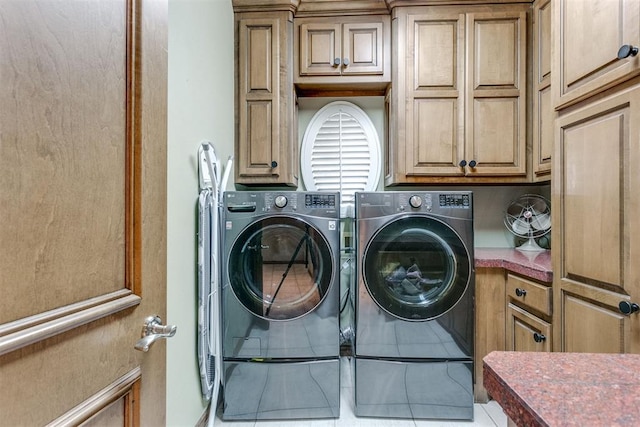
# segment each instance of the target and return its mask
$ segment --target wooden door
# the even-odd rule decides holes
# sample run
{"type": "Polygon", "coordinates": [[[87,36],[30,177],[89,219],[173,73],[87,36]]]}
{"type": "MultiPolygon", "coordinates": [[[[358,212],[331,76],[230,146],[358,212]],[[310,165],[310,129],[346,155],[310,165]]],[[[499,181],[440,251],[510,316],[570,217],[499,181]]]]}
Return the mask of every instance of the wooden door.
{"type": "Polygon", "coordinates": [[[367,22],[356,22],[344,21],[342,32],[342,75],[383,75],[385,70],[384,63],[383,49],[384,43],[384,30],[383,19],[377,21],[367,22]]]}
{"type": "Polygon", "coordinates": [[[0,425],[75,425],[87,421],[91,425],[165,425],[165,342],[155,343],[147,354],[134,349],[146,317],[155,314],[166,320],[166,149],[167,1],[152,0],[82,1],[51,1],[26,0],[0,2],[0,235],[0,425]]]}
{"type": "Polygon", "coordinates": [[[293,85],[293,69],[290,62],[293,46],[293,26],[291,14],[287,12],[262,12],[254,13],[234,14],[237,38],[236,47],[236,141],[235,182],[242,185],[263,184],[297,186],[298,178],[298,157],[297,128],[293,125],[295,116],[295,95],[293,85]]]}
{"type": "Polygon", "coordinates": [[[636,261],[640,255],[640,226],[636,215],[640,207],[640,177],[635,166],[640,160],[640,85],[613,96],[597,101],[560,118],[556,126],[556,147],[554,153],[553,212],[554,270],[554,350],[576,352],[640,352],[640,319],[637,312],[626,317],[618,308],[621,301],[637,303],[640,299],[640,269],[636,261]]]}
{"type": "Polygon", "coordinates": [[[525,176],[527,172],[526,133],[526,37],[527,31],[526,11],[515,11],[476,13],[467,14],[467,53],[465,141],[465,157],[468,175],[496,175],[525,176]]]}
{"type": "Polygon", "coordinates": [[[551,158],[553,147],[553,128],[554,112],[551,97],[551,0],[539,0],[534,3],[533,12],[533,97],[533,164],[534,180],[539,181],[550,180],[551,166],[551,158]]]}
{"type": "Polygon", "coordinates": [[[553,2],[553,27],[557,30],[554,39],[555,57],[553,74],[554,106],[558,108],[570,105],[640,73],[640,54],[618,60],[618,51],[623,45],[640,46],[640,3],[636,0],[605,1],[599,0],[559,0],[553,2]]]}
{"type": "Polygon", "coordinates": [[[406,63],[398,67],[406,77],[404,81],[405,98],[400,108],[406,109],[406,116],[404,125],[406,134],[405,148],[406,175],[464,176],[464,168],[459,167],[459,162],[464,159],[464,39],[464,14],[454,12],[445,14],[409,14],[406,18],[407,25],[406,36],[406,63]]]}
{"type": "Polygon", "coordinates": [[[343,68],[341,46],[341,24],[336,22],[334,18],[330,20],[312,20],[303,22],[299,27],[299,76],[312,76],[325,75],[339,76],[343,68]]]}

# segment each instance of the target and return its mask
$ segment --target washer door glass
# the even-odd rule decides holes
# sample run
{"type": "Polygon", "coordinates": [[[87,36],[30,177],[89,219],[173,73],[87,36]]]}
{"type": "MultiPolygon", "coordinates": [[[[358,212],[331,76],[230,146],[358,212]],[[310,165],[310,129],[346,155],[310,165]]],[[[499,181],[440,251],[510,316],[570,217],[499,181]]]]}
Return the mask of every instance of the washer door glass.
{"type": "Polygon", "coordinates": [[[417,321],[432,319],[445,313],[459,301],[467,288],[471,273],[471,261],[468,251],[456,232],[442,221],[427,217],[412,216],[398,219],[384,226],[374,234],[366,247],[363,257],[363,278],[368,292],[381,309],[398,318],[417,321]]]}
{"type": "Polygon", "coordinates": [[[331,282],[333,265],[329,244],[319,231],[311,225],[297,218],[280,216],[263,219],[253,223],[241,232],[233,244],[228,260],[229,279],[234,293],[241,303],[249,310],[256,315],[269,320],[287,320],[297,318],[311,311],[320,304],[326,295],[331,282]]]}

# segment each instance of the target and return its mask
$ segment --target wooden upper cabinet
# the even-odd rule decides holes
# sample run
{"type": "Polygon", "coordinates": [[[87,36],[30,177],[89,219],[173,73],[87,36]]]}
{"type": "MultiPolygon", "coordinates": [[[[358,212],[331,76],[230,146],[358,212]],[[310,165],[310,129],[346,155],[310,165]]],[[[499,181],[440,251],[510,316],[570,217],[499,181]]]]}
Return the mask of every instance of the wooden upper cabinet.
{"type": "Polygon", "coordinates": [[[551,98],[551,29],[552,13],[551,0],[537,0],[533,6],[533,49],[532,80],[533,105],[532,118],[533,122],[532,131],[533,138],[532,142],[533,156],[532,161],[534,181],[548,181],[551,177],[551,159],[553,147],[553,127],[554,111],[551,98]]]}
{"type": "Polygon", "coordinates": [[[385,184],[445,182],[527,182],[526,98],[527,14],[528,7],[524,5],[496,7],[398,7],[394,9],[393,38],[394,66],[389,124],[394,124],[390,131],[390,140],[397,145],[390,150],[400,152],[389,165],[385,184]]]}
{"type": "Polygon", "coordinates": [[[636,84],[563,115],[556,120],[556,145],[554,150],[553,217],[554,264],[554,351],[586,352],[640,352],[640,318],[637,312],[626,317],[618,304],[640,303],[640,268],[635,260],[640,259],[640,223],[637,219],[637,213],[640,208],[640,177],[635,167],[640,161],[640,81],[636,78],[636,84]]]}
{"type": "Polygon", "coordinates": [[[293,43],[293,26],[292,17],[289,12],[269,12],[267,13],[248,13],[236,14],[237,43],[236,48],[236,80],[237,84],[236,117],[235,182],[242,185],[263,184],[297,186],[298,176],[298,147],[295,122],[295,95],[293,85],[293,73],[289,64],[293,43]]]}
{"type": "Polygon", "coordinates": [[[555,67],[553,74],[554,108],[559,109],[565,107],[611,87],[640,73],[640,55],[631,53],[634,49],[626,49],[631,55],[625,58],[618,58],[619,50],[624,46],[638,48],[640,44],[640,3],[636,0],[605,1],[599,0],[554,0],[554,27],[557,32],[555,38],[555,67]]]}
{"type": "Polygon", "coordinates": [[[467,56],[468,70],[466,78],[467,88],[465,159],[467,163],[466,171],[467,175],[518,176],[525,177],[527,172],[526,155],[526,48],[527,20],[525,11],[500,12],[497,7],[495,12],[467,14],[468,39],[467,56]]]}
{"type": "Polygon", "coordinates": [[[295,83],[302,85],[324,84],[328,85],[339,84],[377,84],[382,89],[390,80],[389,15],[295,18],[295,44],[294,51],[298,54],[294,62],[295,72],[295,83]]]}

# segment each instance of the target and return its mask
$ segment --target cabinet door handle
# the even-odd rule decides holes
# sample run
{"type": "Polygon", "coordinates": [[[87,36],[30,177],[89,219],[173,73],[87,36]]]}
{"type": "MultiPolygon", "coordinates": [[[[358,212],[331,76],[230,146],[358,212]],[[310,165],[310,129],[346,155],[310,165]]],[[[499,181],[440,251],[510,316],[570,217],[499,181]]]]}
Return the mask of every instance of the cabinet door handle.
{"type": "Polygon", "coordinates": [[[459,164],[460,167],[465,167],[467,164],[466,159],[465,161],[464,159],[460,161],[459,164]]]}
{"type": "Polygon", "coordinates": [[[469,163],[469,167],[474,168],[476,167],[477,163],[475,160],[471,160],[469,163]]]}
{"type": "Polygon", "coordinates": [[[277,161],[273,160],[275,161],[272,161],[270,165],[272,169],[273,168],[276,168],[278,165],[277,161]]]}
{"type": "Polygon", "coordinates": [[[341,59],[339,58],[334,58],[333,62],[333,66],[336,67],[338,67],[341,63],[341,59]]]}
{"type": "Polygon", "coordinates": [[[631,314],[640,310],[640,306],[636,303],[634,303],[627,301],[621,301],[619,304],[619,311],[625,315],[631,315],[631,314]]]}
{"type": "Polygon", "coordinates": [[[343,66],[346,67],[350,64],[349,58],[343,58],[343,66]]]}
{"type": "Polygon", "coordinates": [[[533,335],[533,337],[534,341],[538,343],[542,342],[546,340],[546,336],[543,334],[536,332],[533,335]]]}
{"type": "Polygon", "coordinates": [[[521,288],[516,288],[515,291],[516,296],[521,297],[522,297],[526,296],[526,290],[521,288]]]}
{"type": "Polygon", "coordinates": [[[620,48],[617,55],[618,59],[624,59],[631,56],[635,56],[637,55],[639,50],[638,47],[637,47],[630,45],[624,45],[620,47],[620,48]]]}

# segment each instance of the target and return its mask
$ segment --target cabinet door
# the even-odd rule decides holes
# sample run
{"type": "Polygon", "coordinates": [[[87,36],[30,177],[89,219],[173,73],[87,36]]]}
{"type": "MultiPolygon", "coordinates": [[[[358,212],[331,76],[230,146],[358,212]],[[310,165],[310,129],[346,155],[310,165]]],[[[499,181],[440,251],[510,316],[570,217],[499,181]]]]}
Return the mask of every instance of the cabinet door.
{"type": "Polygon", "coordinates": [[[506,351],[551,351],[551,325],[547,322],[539,318],[525,310],[515,305],[510,303],[507,309],[506,342],[506,351]]]}
{"type": "Polygon", "coordinates": [[[397,123],[405,128],[406,136],[405,162],[407,175],[463,176],[465,170],[458,165],[464,157],[464,26],[464,15],[459,13],[435,15],[409,14],[406,19],[406,62],[398,66],[404,71],[397,82],[405,82],[403,89],[405,96],[400,107],[406,109],[405,123],[397,123]]]}
{"type": "Polygon", "coordinates": [[[343,67],[341,45],[341,25],[338,23],[324,22],[307,22],[301,24],[299,28],[299,76],[316,76],[320,75],[329,76],[339,76],[343,67]]]}
{"type": "Polygon", "coordinates": [[[475,382],[474,392],[475,402],[484,403],[488,402],[488,396],[483,384],[483,358],[492,351],[503,351],[505,347],[505,312],[506,308],[505,275],[503,268],[483,268],[476,268],[475,321],[476,331],[474,345],[475,349],[474,360],[475,382]]]}
{"type": "Polygon", "coordinates": [[[551,0],[540,0],[534,3],[533,12],[533,98],[533,169],[535,181],[550,180],[553,134],[553,126],[554,110],[552,106],[551,93],[551,0]]]}
{"type": "Polygon", "coordinates": [[[292,122],[294,115],[294,97],[291,68],[288,64],[292,48],[292,22],[286,13],[281,14],[259,14],[260,18],[244,17],[237,20],[238,41],[237,50],[237,98],[236,102],[237,120],[235,179],[238,184],[280,184],[297,186],[297,141],[294,137],[292,122]]]}
{"type": "Polygon", "coordinates": [[[374,22],[370,23],[346,23],[343,25],[342,48],[342,73],[345,75],[382,75],[384,71],[383,52],[383,39],[384,35],[382,22],[374,22]]]}
{"type": "Polygon", "coordinates": [[[618,59],[618,52],[622,45],[632,45],[636,47],[640,46],[640,2],[633,0],[605,1],[600,0],[554,0],[554,26],[557,30],[555,38],[555,51],[556,61],[553,84],[555,95],[554,104],[556,108],[567,106],[640,73],[640,55],[618,59]]]}
{"type": "Polygon", "coordinates": [[[526,175],[526,32],[526,12],[510,12],[472,13],[467,15],[467,72],[466,79],[467,91],[466,136],[465,159],[468,166],[467,173],[471,175],[526,175]]]}
{"type": "Polygon", "coordinates": [[[388,15],[365,15],[367,16],[307,17],[295,19],[295,52],[299,55],[294,62],[295,82],[299,89],[315,93],[319,91],[337,92],[341,90],[352,94],[359,91],[373,91],[383,94],[390,79],[390,19],[388,15]]]}
{"type": "Polygon", "coordinates": [[[637,215],[640,209],[640,177],[636,166],[640,161],[640,86],[636,86],[588,105],[558,119],[554,160],[553,200],[554,282],[554,306],[555,351],[610,352],[640,352],[640,319],[637,312],[626,317],[618,309],[619,302],[638,302],[640,298],[640,226],[637,215]]]}

